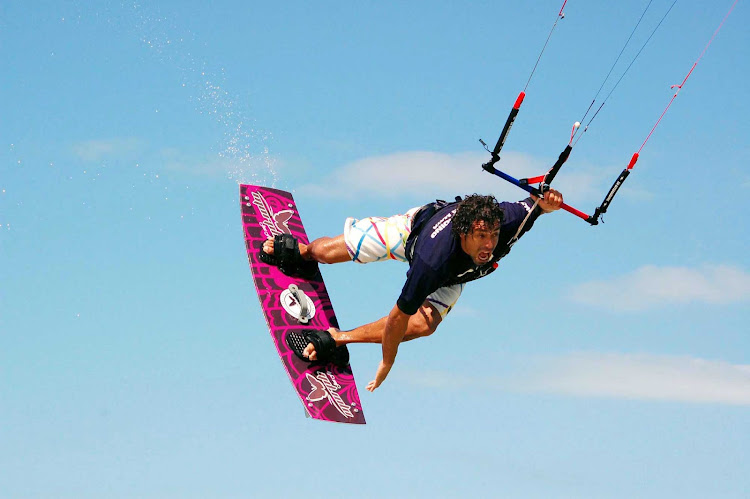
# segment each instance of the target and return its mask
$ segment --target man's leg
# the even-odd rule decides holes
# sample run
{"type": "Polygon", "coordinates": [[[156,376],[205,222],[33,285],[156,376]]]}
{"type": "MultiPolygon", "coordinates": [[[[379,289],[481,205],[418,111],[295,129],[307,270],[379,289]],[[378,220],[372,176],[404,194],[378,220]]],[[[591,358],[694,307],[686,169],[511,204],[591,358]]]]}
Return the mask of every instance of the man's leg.
{"type": "MultiPolygon", "coordinates": [[[[402,215],[395,215],[389,218],[377,217],[370,217],[359,220],[349,217],[344,224],[344,234],[334,237],[322,237],[314,240],[308,245],[299,243],[300,254],[302,258],[328,264],[345,262],[354,260],[359,263],[368,263],[377,261],[394,260],[406,262],[406,257],[404,252],[406,241],[411,231],[411,222],[419,207],[414,207],[402,215]]],[[[263,251],[268,254],[274,254],[273,238],[269,238],[263,245],[263,251]]]]}
{"type": "MultiPolygon", "coordinates": [[[[428,336],[435,332],[442,319],[441,314],[432,303],[425,301],[416,314],[410,317],[403,342],[421,337],[428,336]]],[[[338,346],[354,343],[381,343],[385,329],[387,317],[383,317],[377,321],[361,326],[349,331],[339,331],[333,328],[328,329],[338,346]]],[[[317,359],[313,344],[308,344],[303,353],[311,360],[317,359]]]]}
{"type": "MultiPolygon", "coordinates": [[[[329,237],[322,237],[313,241],[308,245],[299,242],[300,253],[303,259],[308,260],[313,260],[322,263],[331,264],[351,261],[351,257],[348,252],[345,240],[344,235],[340,235],[333,238],[329,237]]],[[[263,245],[263,251],[269,254],[274,254],[273,243],[273,239],[269,238],[263,245]]]]}

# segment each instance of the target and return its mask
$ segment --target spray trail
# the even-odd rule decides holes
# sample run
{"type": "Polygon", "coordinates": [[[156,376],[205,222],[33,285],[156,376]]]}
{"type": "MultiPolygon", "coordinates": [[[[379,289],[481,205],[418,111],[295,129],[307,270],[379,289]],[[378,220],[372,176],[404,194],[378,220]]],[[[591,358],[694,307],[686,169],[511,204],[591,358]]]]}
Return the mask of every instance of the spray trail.
{"type": "Polygon", "coordinates": [[[239,98],[231,94],[225,87],[226,76],[223,69],[211,70],[207,62],[194,55],[189,45],[197,43],[193,34],[179,27],[171,19],[137,3],[123,5],[127,16],[131,18],[134,31],[146,48],[161,62],[171,65],[180,71],[182,86],[190,91],[190,100],[195,103],[198,112],[213,119],[222,129],[224,137],[218,153],[228,178],[239,183],[248,182],[275,185],[277,180],[275,160],[271,155],[269,145],[272,140],[272,134],[259,128],[254,119],[248,116],[239,98]]]}

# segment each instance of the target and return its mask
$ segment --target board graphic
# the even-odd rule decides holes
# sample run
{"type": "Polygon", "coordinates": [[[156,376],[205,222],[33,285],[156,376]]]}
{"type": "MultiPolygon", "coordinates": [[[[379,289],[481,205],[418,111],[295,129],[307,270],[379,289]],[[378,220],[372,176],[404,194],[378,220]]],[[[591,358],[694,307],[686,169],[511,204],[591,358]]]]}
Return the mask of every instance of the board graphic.
{"type": "Polygon", "coordinates": [[[345,423],[364,424],[365,420],[351,367],[339,368],[332,364],[308,363],[298,358],[285,343],[285,334],[289,330],[338,328],[338,324],[320,271],[311,279],[287,276],[276,267],[262,262],[258,255],[263,242],[268,238],[283,233],[293,234],[301,243],[309,243],[292,195],[287,192],[271,188],[241,184],[240,197],[245,241],[249,263],[259,298],[271,335],[284,366],[309,416],[315,419],[345,423]]]}

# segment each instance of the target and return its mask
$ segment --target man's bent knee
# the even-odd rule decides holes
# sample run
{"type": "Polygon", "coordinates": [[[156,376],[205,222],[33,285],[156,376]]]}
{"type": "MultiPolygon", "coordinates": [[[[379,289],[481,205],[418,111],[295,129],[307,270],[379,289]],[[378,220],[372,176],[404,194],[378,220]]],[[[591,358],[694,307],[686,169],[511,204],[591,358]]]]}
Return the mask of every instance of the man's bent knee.
{"type": "Polygon", "coordinates": [[[434,333],[442,320],[442,317],[436,308],[428,302],[425,302],[416,313],[410,318],[406,334],[404,340],[407,341],[411,339],[428,336],[434,333]]]}

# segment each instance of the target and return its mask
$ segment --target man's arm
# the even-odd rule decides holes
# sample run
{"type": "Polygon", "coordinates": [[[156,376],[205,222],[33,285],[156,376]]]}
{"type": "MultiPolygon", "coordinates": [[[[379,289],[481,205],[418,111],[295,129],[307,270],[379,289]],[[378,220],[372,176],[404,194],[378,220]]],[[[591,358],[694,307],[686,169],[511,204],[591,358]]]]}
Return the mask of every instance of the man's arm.
{"type": "Polygon", "coordinates": [[[368,383],[366,389],[371,392],[378,388],[387,376],[395,361],[399,345],[403,339],[406,332],[409,320],[411,316],[401,311],[398,306],[394,306],[388,316],[382,341],[382,346],[383,358],[380,363],[376,373],[375,379],[368,383]]]}

